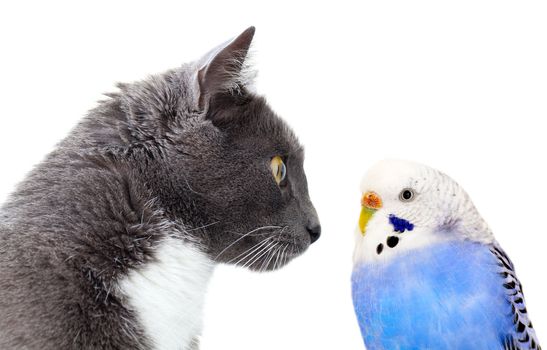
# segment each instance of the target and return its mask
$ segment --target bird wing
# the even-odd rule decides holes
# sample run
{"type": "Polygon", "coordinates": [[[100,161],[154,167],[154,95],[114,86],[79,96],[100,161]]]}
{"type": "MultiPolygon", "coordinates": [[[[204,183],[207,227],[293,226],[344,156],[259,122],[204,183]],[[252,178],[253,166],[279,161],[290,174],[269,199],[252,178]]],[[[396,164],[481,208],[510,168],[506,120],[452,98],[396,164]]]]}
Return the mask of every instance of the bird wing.
{"type": "Polygon", "coordinates": [[[521,283],[516,276],[513,264],[507,255],[497,242],[491,246],[491,252],[496,256],[500,269],[499,273],[504,279],[503,285],[506,290],[507,299],[511,305],[512,315],[512,319],[514,326],[513,332],[507,334],[503,345],[505,350],[541,350],[534,330],[526,309],[521,283]]]}

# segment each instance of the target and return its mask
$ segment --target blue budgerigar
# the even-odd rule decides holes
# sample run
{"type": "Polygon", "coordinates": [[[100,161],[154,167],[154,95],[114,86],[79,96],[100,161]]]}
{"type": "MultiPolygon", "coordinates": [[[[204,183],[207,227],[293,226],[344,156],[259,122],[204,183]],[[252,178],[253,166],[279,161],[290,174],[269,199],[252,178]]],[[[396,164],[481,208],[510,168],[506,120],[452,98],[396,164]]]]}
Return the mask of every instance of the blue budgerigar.
{"type": "Polygon", "coordinates": [[[371,169],[362,181],[362,209],[356,236],[352,290],[354,306],[365,344],[368,350],[383,349],[473,349],[541,349],[526,308],[521,285],[516,276],[513,264],[498,243],[466,193],[457,183],[443,173],[423,165],[402,161],[383,161],[371,169]]]}

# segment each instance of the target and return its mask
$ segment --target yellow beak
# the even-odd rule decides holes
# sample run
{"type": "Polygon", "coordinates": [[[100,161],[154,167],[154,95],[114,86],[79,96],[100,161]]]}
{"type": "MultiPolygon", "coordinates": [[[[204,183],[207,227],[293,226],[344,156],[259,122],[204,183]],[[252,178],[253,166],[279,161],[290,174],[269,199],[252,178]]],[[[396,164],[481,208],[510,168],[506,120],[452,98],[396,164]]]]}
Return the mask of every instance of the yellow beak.
{"type": "Polygon", "coordinates": [[[363,237],[366,233],[366,227],[369,221],[372,217],[375,212],[382,207],[382,201],[380,197],[374,192],[369,191],[364,194],[362,198],[361,203],[362,207],[359,219],[359,227],[363,237]]]}

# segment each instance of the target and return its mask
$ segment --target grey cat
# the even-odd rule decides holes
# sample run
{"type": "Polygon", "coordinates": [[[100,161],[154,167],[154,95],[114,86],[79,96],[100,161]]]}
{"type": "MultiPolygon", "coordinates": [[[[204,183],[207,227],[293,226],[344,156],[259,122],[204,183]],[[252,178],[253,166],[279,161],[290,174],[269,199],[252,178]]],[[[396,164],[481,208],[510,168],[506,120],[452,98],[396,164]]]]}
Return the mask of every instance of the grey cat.
{"type": "Polygon", "coordinates": [[[201,328],[201,309],[208,280],[217,263],[239,264],[254,270],[273,270],[281,267],[307,249],[321,234],[316,212],[309,198],[303,165],[304,151],[291,130],[250,87],[246,58],[255,31],[252,26],[233,40],[218,47],[197,61],[137,83],[119,85],[120,91],[99,104],[18,187],[0,210],[0,349],[195,349],[201,328]]]}

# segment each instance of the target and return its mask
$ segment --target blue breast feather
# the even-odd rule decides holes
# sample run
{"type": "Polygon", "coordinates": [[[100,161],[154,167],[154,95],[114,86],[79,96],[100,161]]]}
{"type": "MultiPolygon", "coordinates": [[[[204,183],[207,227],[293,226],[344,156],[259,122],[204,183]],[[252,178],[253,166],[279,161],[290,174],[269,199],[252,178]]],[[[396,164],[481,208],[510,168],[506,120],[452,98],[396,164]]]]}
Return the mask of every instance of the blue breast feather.
{"type": "Polygon", "coordinates": [[[486,245],[465,241],[454,241],[439,244],[402,254],[395,257],[387,263],[369,263],[356,266],[352,278],[353,299],[356,313],[364,340],[368,350],[385,349],[503,349],[504,339],[513,332],[513,328],[511,304],[507,299],[496,258],[486,245]]]}

